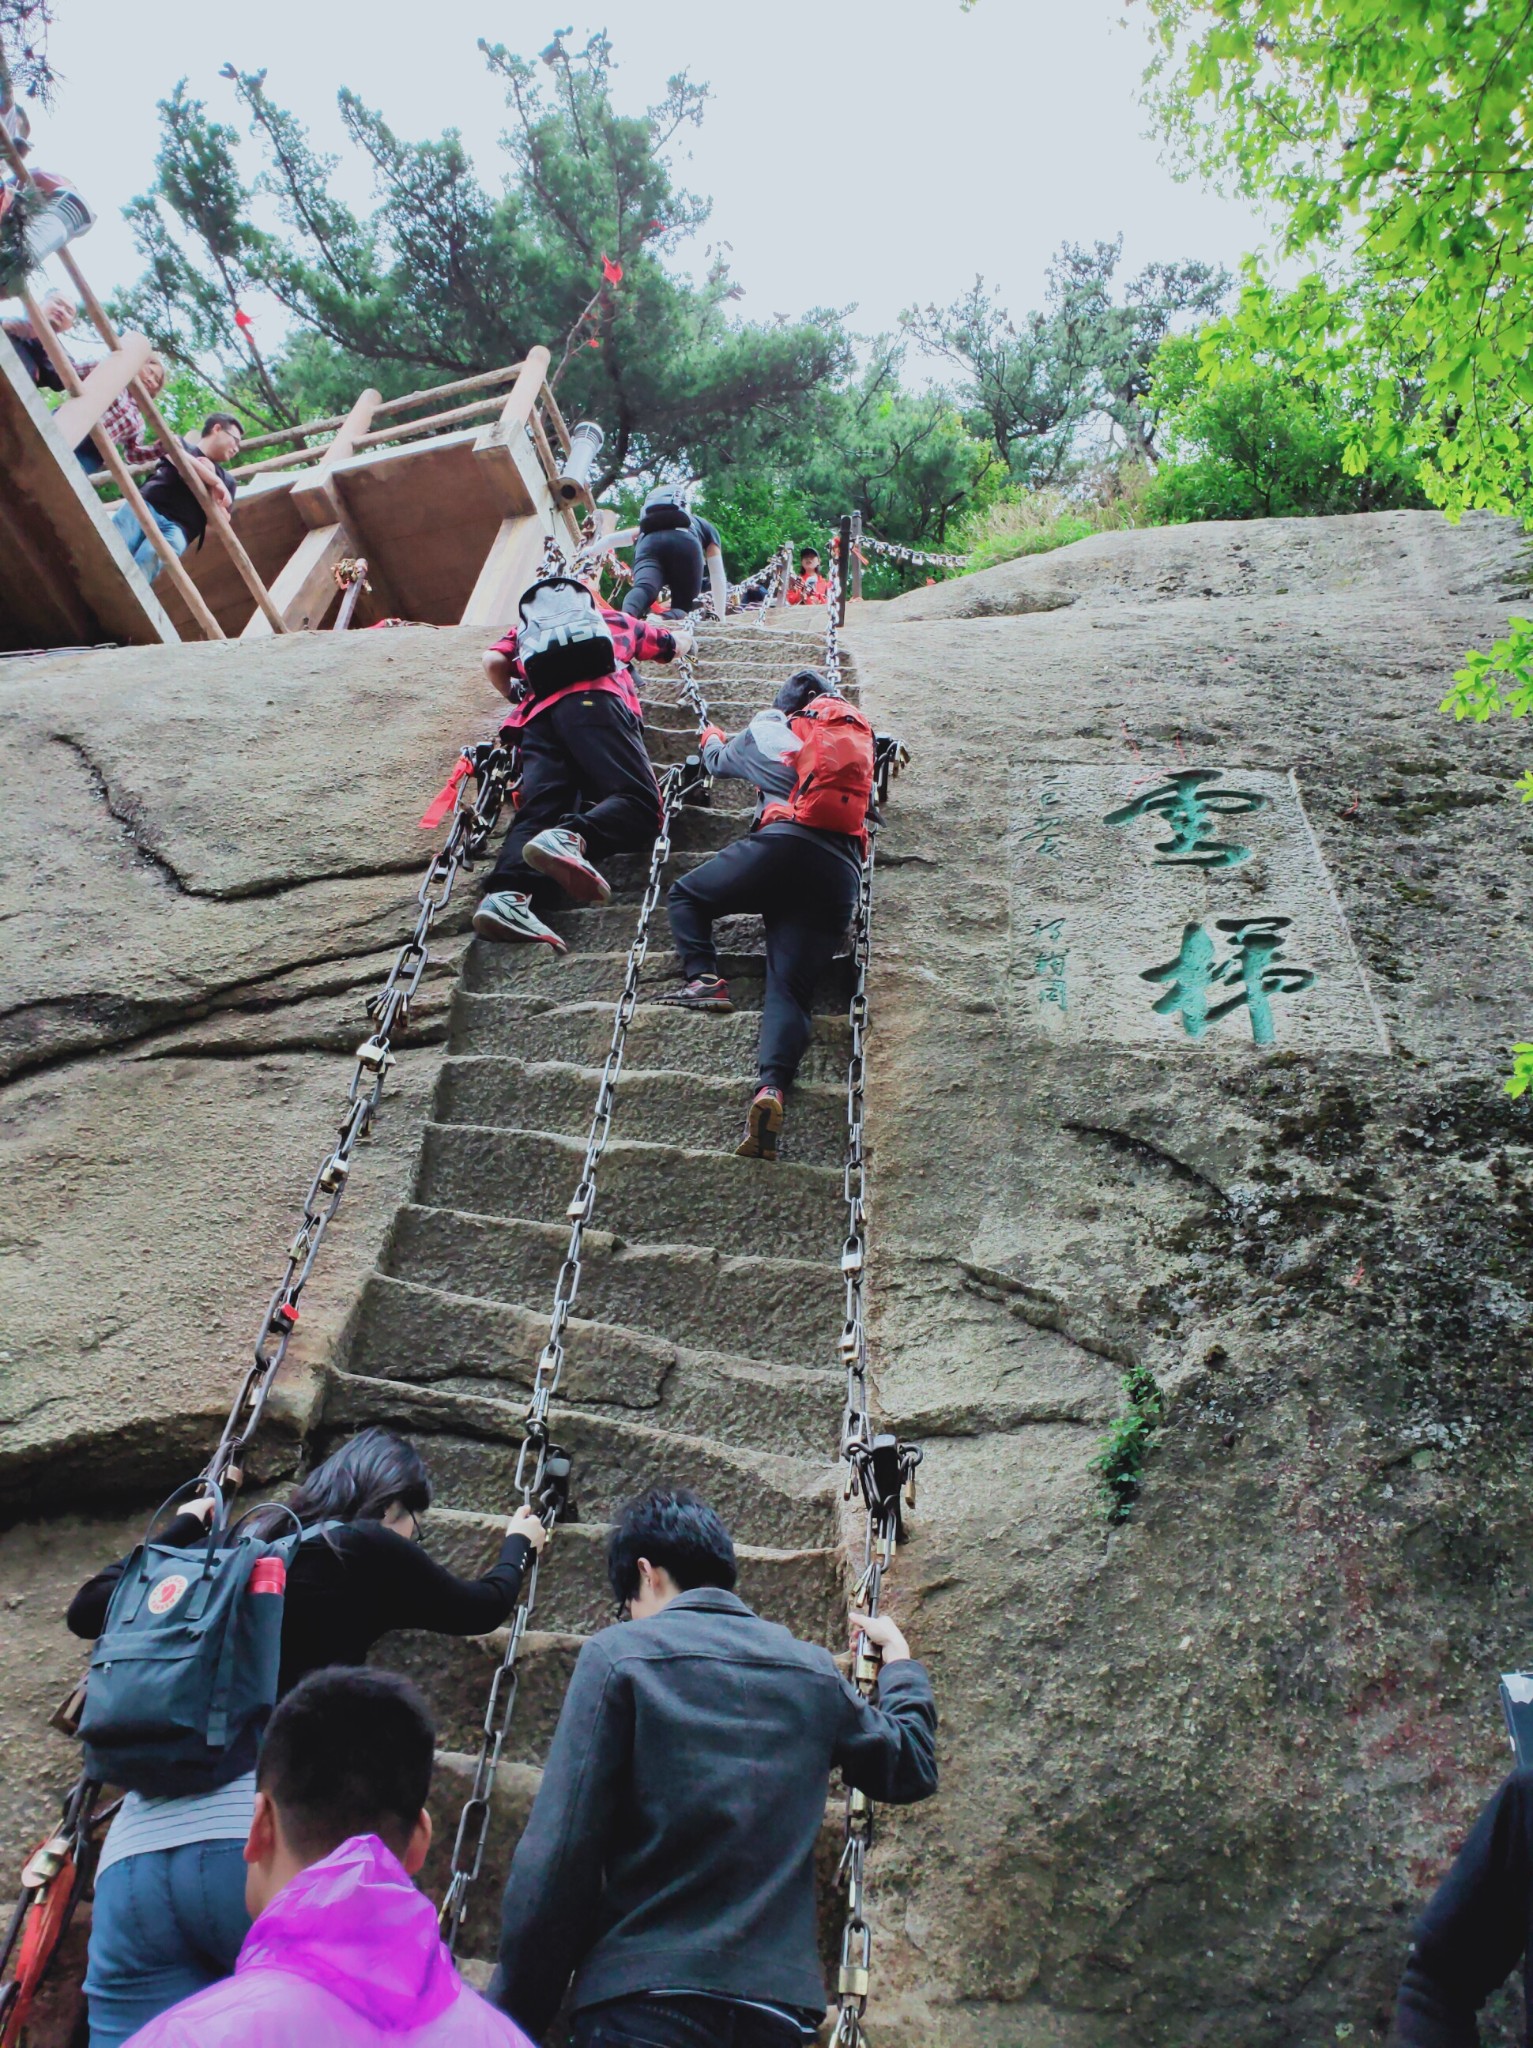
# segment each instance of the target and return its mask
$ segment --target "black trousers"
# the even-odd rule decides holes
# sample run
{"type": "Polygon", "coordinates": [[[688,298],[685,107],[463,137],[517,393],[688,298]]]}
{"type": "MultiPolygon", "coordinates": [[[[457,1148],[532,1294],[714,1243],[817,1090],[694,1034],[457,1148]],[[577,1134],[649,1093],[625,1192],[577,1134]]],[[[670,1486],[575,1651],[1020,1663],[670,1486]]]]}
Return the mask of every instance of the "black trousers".
{"type": "Polygon", "coordinates": [[[847,858],[819,834],[811,838],[793,827],[769,826],[728,847],[671,886],[667,900],[672,931],[687,977],[718,973],[712,924],[721,915],[753,913],[763,916],[766,934],[766,990],[758,1050],[760,1084],[786,1088],[792,1084],[812,1031],[811,1005],[816,981],[834,955],[855,908],[860,874],[847,858]]]}
{"type": "Polygon", "coordinates": [[[672,608],[689,612],[698,600],[704,578],[704,554],[699,540],[688,528],[640,535],[634,548],[632,585],[623,602],[622,611],[631,616],[646,616],[663,586],[669,586],[672,608]]]}
{"type": "Polygon", "coordinates": [[[525,864],[521,851],[529,839],[547,828],[559,825],[581,834],[593,859],[616,852],[647,852],[658,834],[660,815],[658,784],[643,743],[641,723],[611,691],[574,692],[540,711],[520,732],[521,772],[516,812],[486,886],[529,892],[538,915],[568,902],[560,887],[525,864]]]}
{"type": "Polygon", "coordinates": [[[706,1995],[675,1993],[625,1998],[582,2010],[575,2017],[571,2048],[801,2048],[812,2039],[819,2015],[806,2015],[803,2025],[753,2006],[706,1995]]]}

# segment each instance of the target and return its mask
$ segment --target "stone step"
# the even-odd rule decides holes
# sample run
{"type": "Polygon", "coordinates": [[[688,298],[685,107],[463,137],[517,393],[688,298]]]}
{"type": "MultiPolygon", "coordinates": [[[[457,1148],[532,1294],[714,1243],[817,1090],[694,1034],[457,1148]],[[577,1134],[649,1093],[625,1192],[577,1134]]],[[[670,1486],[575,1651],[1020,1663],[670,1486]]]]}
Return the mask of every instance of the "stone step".
{"type": "MultiPolygon", "coordinates": [[[[609,1141],[598,1172],[595,1223],[632,1242],[709,1244],[722,1252],[838,1260],[845,1224],[839,1170],[784,1161],[771,1162],[616,1138],[609,1141]]],[[[430,1123],[425,1130],[414,1199],[429,1205],[550,1223],[563,1219],[582,1164],[585,1142],[552,1134],[430,1123]]]]}
{"type": "MultiPolygon", "coordinates": [[[[840,1498],[837,1469],[829,1453],[817,1458],[730,1445],[657,1427],[566,1408],[559,1411],[556,1439],[575,1460],[571,1496],[580,1519],[609,1520],[626,1501],[656,1485],[690,1485],[706,1497],[741,1541],[775,1547],[829,1548],[836,1538],[840,1498]]],[[[428,1462],[437,1494],[449,1505],[486,1514],[510,1514],[523,1408],[519,1402],[411,1386],[338,1371],[331,1378],[318,1440],[326,1453],[356,1430],[376,1423],[412,1437],[428,1462]]]]}
{"type": "MultiPolygon", "coordinates": [[[[769,1445],[795,1454],[818,1455],[833,1441],[845,1388],[833,1358],[835,1327],[827,1325],[815,1352],[796,1364],[675,1345],[640,1328],[577,1316],[568,1323],[559,1404],[746,1446],[769,1445]]],[[[533,1368],[548,1338],[551,1301],[505,1302],[443,1291],[414,1281],[374,1273],[365,1284],[345,1357],[346,1368],[359,1376],[475,1397],[489,1396],[521,1407],[531,1389],[533,1368]]]]}
{"type": "MultiPolygon", "coordinates": [[[[787,1549],[736,1542],[740,1595],[757,1611],[806,1638],[833,1642],[843,1627],[847,1587],[845,1560],[840,1548],[787,1549]]],[[[615,1608],[606,1573],[606,1546],[610,1525],[596,1520],[561,1524],[543,1555],[539,1576],[536,1618],[540,1626],[553,1631],[594,1632],[615,1620],[615,1608]]],[[[481,1576],[497,1559],[508,1517],[433,1506],[427,1519],[425,1539],[432,1556],[463,1577],[481,1576]]]]}
{"type": "MultiPolygon", "coordinates": [[[[746,1255],[730,1257],[688,1241],[669,1246],[628,1245],[602,1227],[585,1232],[578,1307],[585,1317],[637,1327],[674,1343],[793,1365],[815,1365],[833,1356],[844,1307],[843,1285],[837,1264],[746,1255]]],[[[568,1224],[508,1219],[412,1204],[399,1209],[381,1262],[384,1273],[453,1294],[506,1304],[548,1304],[569,1238],[568,1224]]]]}
{"type": "MultiPolygon", "coordinates": [[[[526,1062],[510,1057],[456,1057],[445,1061],[438,1080],[433,1114],[437,1122],[584,1135],[591,1125],[600,1079],[599,1069],[558,1062],[526,1062]]],[[[613,1132],[617,1137],[677,1145],[690,1149],[732,1152],[742,1136],[748,1091],[736,1081],[626,1065],[615,1090],[613,1132]]],[[[797,1087],[783,1137],[783,1158],[828,1166],[840,1165],[845,1153],[845,1092],[834,1084],[808,1084],[797,1087]]]]}
{"type": "MultiPolygon", "coordinates": [[[[631,903],[551,912],[546,920],[572,951],[627,951],[636,931],[637,907],[631,903]]],[[[732,916],[718,920],[714,927],[716,942],[722,950],[761,952],[764,948],[764,926],[758,916],[732,916]]],[[[668,914],[663,897],[654,910],[650,925],[649,959],[668,957],[674,961],[668,914]]],[[[548,949],[522,945],[497,949],[531,957],[558,958],[548,949]]]]}
{"type": "MultiPolygon", "coordinates": [[[[449,1023],[449,1050],[454,1054],[561,1060],[580,1065],[601,1065],[606,1058],[613,1030],[613,1005],[597,1002],[568,1004],[550,1009],[533,996],[460,994],[454,998],[449,1023]]],[[[743,1009],[727,1014],[690,1012],[642,1001],[632,1014],[627,1033],[625,1062],[646,1070],[696,1074],[744,1082],[754,1080],[760,1018],[743,1009]]],[[[802,1082],[843,1082],[850,1051],[850,1025],[839,1014],[815,1017],[812,1036],[799,1072],[802,1082]]]]}
{"type": "MultiPolygon", "coordinates": [[[[373,1663],[411,1678],[424,1692],[436,1724],[438,1745],[450,1752],[474,1752],[480,1740],[490,1687],[505,1650],[509,1630],[499,1629],[483,1637],[457,1638],[421,1631],[398,1631],[382,1638],[371,1655],[373,1663]]],[[[504,1762],[543,1767],[576,1658],[586,1635],[533,1628],[527,1630],[517,1661],[518,1680],[515,1709],[502,1756],[504,1762]]],[[[603,1625],[615,1619],[610,1600],[603,1625]]]]}
{"type": "MultiPolygon", "coordinates": [[[[585,999],[616,1001],[626,972],[627,951],[572,951],[561,955],[542,945],[499,945],[478,940],[466,954],[460,985],[469,994],[513,993],[547,999],[551,1007],[585,999]]],[[[720,951],[719,966],[738,1008],[759,1011],[765,993],[764,950],[750,951],[720,951]]],[[[834,960],[818,980],[812,1008],[831,1016],[847,1011],[855,978],[849,952],[834,960]]],[[[652,994],[677,984],[680,969],[666,934],[665,944],[652,945],[640,970],[640,991],[652,994]]]]}

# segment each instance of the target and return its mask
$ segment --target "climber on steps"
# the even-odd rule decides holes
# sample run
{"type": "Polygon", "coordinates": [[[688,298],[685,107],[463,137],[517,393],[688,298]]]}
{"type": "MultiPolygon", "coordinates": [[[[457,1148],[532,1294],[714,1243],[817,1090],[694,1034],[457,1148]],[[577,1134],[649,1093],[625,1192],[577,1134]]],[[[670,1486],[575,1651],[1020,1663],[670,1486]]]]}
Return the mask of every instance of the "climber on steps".
{"type": "Polygon", "coordinates": [[[274,1710],[257,1762],[253,1817],[243,1851],[245,1905],[253,1919],[231,1977],[209,1986],[152,2021],[133,2038],[137,2048],[270,2048],[277,2043],[330,2048],[375,2048],[387,2040],[405,2048],[532,2048],[518,2028],[462,1981],[438,1932],[436,1910],[413,1882],[427,1855],[433,1831],[426,1807],[434,1763],[435,1729],[423,1698],[407,1680],[386,1671],[327,1669],[311,1674],[274,1710]]]}
{"type": "Polygon", "coordinates": [[[843,1678],[829,1652],[759,1618],[737,1595],[734,1544],[716,1514],[690,1492],[652,1491],[620,1513],[608,1543],[608,1580],[629,1621],[589,1637],[578,1657],[533,1809],[512,1861],[505,1892],[499,1962],[489,1995],[536,2038],[551,2024],[574,1972],[572,2048],[632,2042],[655,2048],[794,2048],[813,2039],[827,2006],[816,1941],[815,1859],[832,1769],[876,1799],[913,1804],[936,1791],[935,1710],[929,1679],[889,1616],[853,1618],[883,1659],[871,1699],[843,1678]]]}
{"type": "MultiPolygon", "coordinates": [[[[229,1751],[212,1746],[190,1759],[141,1743],[132,1756],[107,1757],[100,1774],[127,1792],[105,1841],[97,1873],[86,1980],[92,2048],[117,2048],[155,2016],[230,1972],[247,1933],[245,1844],[255,1809],[257,1778],[240,1741],[229,1751]],[[196,1769],[196,1790],[174,1790],[196,1769]]],[[[511,1517],[496,1563],[480,1578],[463,1580],[428,1556],[419,1540],[432,1489],[425,1462],[412,1444],[374,1427],[347,1441],[309,1475],[283,1505],[263,1506],[244,1524],[244,1533],[269,1542],[302,1532],[281,1575],[257,1592],[280,1594],[280,1662],[274,1679],[277,1699],[321,1666],[361,1665],[378,1639],[396,1628],[418,1628],[454,1636],[484,1635],[504,1624],[516,1604],[528,1562],[547,1540],[542,1520],[522,1507],[511,1517]]],[[[153,1546],[112,1563],[81,1587],[68,1608],[67,1625],[76,1636],[105,1639],[96,1656],[108,1655],[126,1603],[138,1598],[150,1614],[177,1618],[208,1544],[214,1501],[206,1494],[171,1520],[153,1546]],[[138,1568],[141,1555],[155,1582],[145,1598],[138,1568]]],[[[108,1708],[113,1689],[96,1685],[94,1661],[82,1734],[104,1748],[108,1732],[92,1728],[91,1707],[108,1708]]],[[[145,1708],[129,1686],[119,1703],[129,1735],[162,1705],[156,1695],[145,1708]]],[[[119,1665],[118,1680],[173,1670],[140,1657],[135,1666],[119,1665]]]]}
{"type": "Polygon", "coordinates": [[[686,980],[660,1001],[686,1009],[729,1012],[733,1004],[721,973],[712,928],[720,915],[760,913],[766,932],[766,989],[758,1049],[758,1085],[738,1154],[775,1160],[790,1087],[812,1034],[811,1007],[816,981],[834,955],[855,908],[867,846],[866,818],[873,794],[874,739],[871,727],[817,669],[803,669],[732,739],[710,726],[701,737],[701,755],[708,773],[753,782],[761,796],[750,833],[674,883],[668,896],[670,923],[686,980]]]}
{"type": "Polygon", "coordinates": [[[727,586],[719,532],[710,521],[688,510],[684,486],[659,485],[648,494],[636,526],[610,535],[601,543],[604,551],[633,544],[632,583],[622,605],[626,615],[647,618],[663,586],[670,590],[670,617],[684,616],[697,606],[706,573],[717,617],[723,618],[727,608],[727,586]]]}
{"type": "Polygon", "coordinates": [[[661,823],[658,785],[642,740],[642,714],[632,661],[667,661],[694,648],[692,629],[682,621],[663,627],[602,605],[591,584],[555,575],[534,582],[520,600],[519,621],[483,656],[486,675],[512,708],[502,728],[519,748],[521,767],[514,816],[472,924],[479,936],[493,940],[533,940],[564,952],[564,942],[542,919],[566,897],[581,903],[604,903],[611,889],[589,856],[649,850],[661,823]]]}

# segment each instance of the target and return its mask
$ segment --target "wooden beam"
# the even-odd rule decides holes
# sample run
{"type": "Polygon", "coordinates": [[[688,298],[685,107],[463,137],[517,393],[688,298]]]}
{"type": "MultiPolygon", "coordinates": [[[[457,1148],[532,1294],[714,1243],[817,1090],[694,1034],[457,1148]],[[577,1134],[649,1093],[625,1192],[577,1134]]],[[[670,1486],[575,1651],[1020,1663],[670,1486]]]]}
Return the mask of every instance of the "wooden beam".
{"type": "Polygon", "coordinates": [[[534,514],[508,516],[503,520],[462,615],[461,623],[501,632],[516,615],[516,604],[536,573],[546,537],[542,521],[534,514]]]}
{"type": "Polygon", "coordinates": [[[343,509],[333,482],[335,468],[356,452],[381,401],[381,393],[369,387],[360,394],[324,454],[313,475],[296,481],[289,496],[307,526],[318,531],[343,519],[343,509]]]}
{"type": "Polygon", "coordinates": [[[547,494],[546,481],[529,436],[534,410],[544,385],[551,352],[542,346],[530,351],[496,421],[482,430],[474,442],[474,453],[507,518],[537,513],[547,494]]]}
{"type": "Polygon", "coordinates": [[[148,337],[131,332],[123,336],[121,346],[89,370],[82,382],[79,396],[68,399],[53,414],[53,424],[72,451],[125,389],[154,352],[148,337]]]}
{"type": "MultiPolygon", "coordinates": [[[[343,558],[356,552],[356,543],[340,522],[308,531],[271,585],[271,594],[288,631],[318,630],[337,593],[332,571],[343,558]]],[[[270,637],[273,629],[263,614],[257,611],[242,631],[241,640],[270,637]]]]}
{"type": "Polygon", "coordinates": [[[444,384],[400,396],[382,403],[376,410],[378,417],[390,416],[431,399],[442,399],[473,390],[479,390],[495,384],[508,382],[519,375],[525,365],[513,364],[444,384]]]}

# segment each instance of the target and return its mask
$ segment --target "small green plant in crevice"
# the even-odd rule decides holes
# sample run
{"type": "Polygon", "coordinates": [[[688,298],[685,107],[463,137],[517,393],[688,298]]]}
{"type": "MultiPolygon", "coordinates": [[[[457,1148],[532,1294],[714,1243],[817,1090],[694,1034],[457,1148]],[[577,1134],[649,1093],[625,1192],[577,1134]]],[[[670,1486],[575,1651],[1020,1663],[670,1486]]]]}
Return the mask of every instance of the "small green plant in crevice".
{"type": "Polygon", "coordinates": [[[1114,1522],[1127,1521],[1141,1489],[1144,1465],[1156,1440],[1165,1405],[1164,1396],[1153,1374],[1145,1366],[1132,1366],[1120,1382],[1126,1406],[1112,1424],[1091,1467],[1098,1477],[1100,1498],[1107,1519],[1114,1522]]]}

